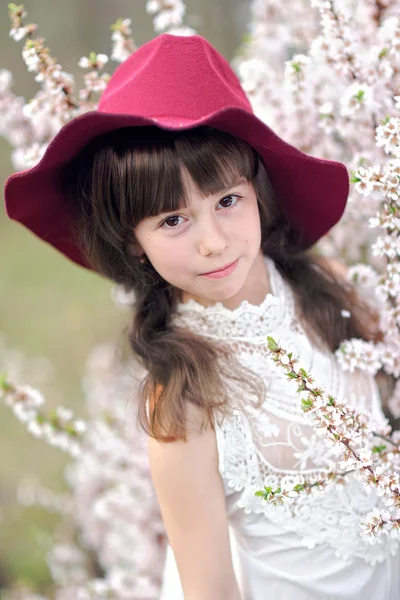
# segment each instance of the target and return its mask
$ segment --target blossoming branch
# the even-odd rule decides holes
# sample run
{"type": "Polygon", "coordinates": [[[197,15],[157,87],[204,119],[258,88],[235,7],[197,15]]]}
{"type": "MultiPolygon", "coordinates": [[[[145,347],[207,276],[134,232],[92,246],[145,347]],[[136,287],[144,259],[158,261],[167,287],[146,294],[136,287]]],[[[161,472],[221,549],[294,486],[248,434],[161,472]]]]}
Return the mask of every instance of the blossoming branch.
{"type": "Polygon", "coordinates": [[[326,477],[312,483],[300,483],[289,489],[265,487],[264,490],[259,490],[254,494],[272,503],[288,502],[302,492],[321,491],[333,481],[341,483],[346,475],[351,475],[361,481],[369,489],[373,487],[385,506],[380,509],[376,507],[362,519],[360,524],[367,535],[373,537],[383,534],[400,535],[400,477],[396,469],[400,469],[400,439],[399,435],[389,438],[392,429],[388,426],[377,431],[372,428],[372,418],[366,414],[337,401],[320,387],[316,386],[312,377],[301,367],[296,367],[298,360],[285,350],[272,338],[268,336],[268,348],[276,365],[283,369],[288,379],[297,384],[297,391],[300,395],[302,410],[308,415],[316,433],[323,439],[327,447],[336,455],[338,464],[343,471],[339,472],[334,468],[326,473],[326,477]],[[379,438],[379,444],[372,438],[379,438]]]}

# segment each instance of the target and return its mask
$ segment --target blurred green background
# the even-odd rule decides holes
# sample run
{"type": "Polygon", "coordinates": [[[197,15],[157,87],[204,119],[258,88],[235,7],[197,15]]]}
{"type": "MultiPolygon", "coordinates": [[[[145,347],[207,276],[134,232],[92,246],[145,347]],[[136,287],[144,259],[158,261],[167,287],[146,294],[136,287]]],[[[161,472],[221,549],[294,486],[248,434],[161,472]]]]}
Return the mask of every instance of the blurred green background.
{"type": "MultiPolygon", "coordinates": [[[[54,368],[54,379],[41,389],[46,393],[49,408],[62,404],[72,408],[80,415],[85,416],[84,397],[81,388],[81,376],[87,355],[95,344],[110,338],[123,339],[129,313],[116,308],[110,296],[111,285],[99,277],[70,263],[61,255],[37,239],[20,225],[6,218],[3,202],[0,212],[0,333],[4,333],[10,350],[20,350],[28,359],[40,356],[48,357],[54,368]]],[[[55,490],[64,491],[63,468],[67,461],[61,452],[32,437],[5,406],[0,405],[0,591],[11,584],[25,584],[38,591],[47,591],[50,576],[43,556],[57,518],[38,508],[25,509],[18,505],[16,498],[17,485],[25,474],[36,474],[45,485],[55,490]]],[[[79,80],[83,72],[77,65],[80,57],[92,51],[110,53],[110,26],[117,18],[131,17],[135,44],[141,45],[155,36],[151,17],[145,12],[145,0],[76,0],[60,1],[33,0],[24,4],[28,14],[26,22],[39,24],[39,34],[44,36],[52,54],[66,70],[79,80]]],[[[187,0],[186,24],[192,26],[230,60],[241,41],[249,17],[248,0],[187,0]]],[[[10,70],[14,77],[13,92],[29,100],[39,88],[21,59],[22,42],[16,43],[9,36],[8,2],[0,0],[0,67],[10,70]]],[[[0,137],[0,170],[2,183],[13,171],[10,159],[10,146],[0,137]]],[[[112,72],[118,64],[110,63],[105,70],[112,72]]]]}

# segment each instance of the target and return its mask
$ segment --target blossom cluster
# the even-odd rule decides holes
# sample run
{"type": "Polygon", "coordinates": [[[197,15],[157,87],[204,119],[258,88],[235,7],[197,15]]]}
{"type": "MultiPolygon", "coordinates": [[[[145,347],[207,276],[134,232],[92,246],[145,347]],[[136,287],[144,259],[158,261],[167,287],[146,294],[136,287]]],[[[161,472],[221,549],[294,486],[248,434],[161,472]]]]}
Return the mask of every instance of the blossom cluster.
{"type": "Polygon", "coordinates": [[[192,35],[196,33],[194,29],[183,24],[184,17],[186,12],[186,6],[182,0],[147,0],[146,5],[146,10],[149,14],[154,15],[153,20],[154,28],[157,33],[163,33],[167,32],[176,35],[192,35]]]}
{"type": "MultiPolygon", "coordinates": [[[[65,478],[70,493],[56,493],[44,487],[33,477],[25,477],[18,487],[18,501],[25,506],[39,506],[63,516],[62,527],[64,532],[47,553],[47,562],[56,587],[55,600],[85,600],[91,598],[156,600],[159,596],[166,542],[165,532],[151,480],[145,436],[136,423],[136,388],[133,382],[140,379],[140,367],[133,361],[124,362],[112,342],[94,347],[87,361],[83,381],[88,419],[84,422],[73,417],[71,410],[61,407],[49,415],[45,411],[45,401],[41,393],[27,386],[12,386],[2,379],[2,398],[31,433],[44,441],[69,453],[72,459],[65,469],[65,478]],[[104,573],[103,577],[95,576],[88,552],[96,558],[97,569],[104,573]],[[66,529],[72,531],[64,541],[66,529]]],[[[24,600],[31,596],[23,595],[24,600]]]]}
{"type": "Polygon", "coordinates": [[[334,469],[328,472],[324,478],[310,484],[299,484],[291,488],[274,490],[269,486],[255,493],[268,501],[274,503],[286,502],[305,492],[310,492],[314,488],[322,489],[335,480],[341,480],[350,474],[361,482],[369,491],[372,487],[381,501],[381,506],[375,506],[372,511],[362,517],[360,524],[365,534],[370,537],[371,543],[375,543],[381,535],[400,536],[400,442],[399,435],[391,435],[391,427],[387,424],[376,427],[371,416],[343,403],[338,402],[322,388],[315,385],[313,378],[301,367],[297,367],[298,360],[279,345],[273,338],[268,337],[268,348],[277,366],[283,369],[288,379],[296,384],[303,412],[309,417],[317,435],[321,437],[333,455],[340,470],[334,469]]]}
{"type": "Polygon", "coordinates": [[[59,405],[53,412],[46,416],[42,409],[45,401],[43,395],[38,390],[27,385],[16,386],[9,384],[3,376],[0,380],[0,397],[12,410],[17,419],[23,423],[31,434],[46,441],[50,445],[59,448],[75,457],[79,456],[81,451],[81,436],[86,430],[86,426],[83,420],[74,418],[73,412],[69,409],[59,405]]]}
{"type": "MultiPolygon", "coordinates": [[[[372,168],[386,158],[381,149],[375,142],[375,135],[379,135],[379,118],[385,119],[388,114],[396,118],[399,114],[395,93],[399,83],[397,45],[399,5],[394,2],[378,3],[365,0],[356,3],[343,0],[316,2],[290,0],[284,4],[262,0],[253,0],[249,40],[236,64],[244,87],[250,97],[254,110],[285,139],[305,152],[346,163],[352,173],[360,167],[372,168]]],[[[368,252],[370,241],[376,237],[376,231],[367,228],[368,216],[374,217],[383,195],[379,193],[360,197],[359,189],[355,185],[351,190],[344,218],[320,246],[324,253],[343,257],[347,261],[359,260],[371,262],[371,256],[368,252]]],[[[375,177],[372,171],[368,178],[373,183],[375,177]]]]}
{"type": "MultiPolygon", "coordinates": [[[[61,65],[52,57],[43,37],[37,36],[38,25],[34,24],[25,24],[24,19],[28,16],[23,5],[9,4],[11,22],[10,36],[17,42],[25,40],[22,56],[27,67],[41,87],[34,97],[28,102],[12,93],[12,74],[4,69],[0,70],[0,110],[2,117],[0,128],[0,135],[6,138],[14,149],[12,153],[12,161],[16,171],[32,167],[40,161],[44,154],[48,145],[64,124],[73,118],[88,111],[96,109],[99,95],[103,92],[110,78],[109,73],[101,72],[110,59],[117,62],[122,62],[138,48],[132,37],[131,18],[119,19],[111,26],[112,34],[112,45],[110,57],[106,54],[91,52],[88,57],[81,57],[78,64],[85,72],[83,78],[83,87],[78,90],[72,75],[64,71],[61,65]]],[[[153,16],[153,21],[156,32],[166,32],[177,35],[191,35],[196,33],[194,29],[184,25],[185,5],[181,0],[149,0],[146,5],[147,12],[153,16]]]]}

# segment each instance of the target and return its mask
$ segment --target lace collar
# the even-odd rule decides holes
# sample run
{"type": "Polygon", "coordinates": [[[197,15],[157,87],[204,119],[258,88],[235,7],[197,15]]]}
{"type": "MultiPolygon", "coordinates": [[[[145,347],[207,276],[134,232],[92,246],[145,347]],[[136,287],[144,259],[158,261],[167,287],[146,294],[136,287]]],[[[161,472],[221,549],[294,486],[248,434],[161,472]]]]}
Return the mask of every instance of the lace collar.
{"type": "Polygon", "coordinates": [[[188,328],[202,335],[218,339],[253,339],[260,336],[265,342],[265,336],[270,335],[272,331],[283,324],[293,309],[293,298],[290,288],[284,281],[271,258],[264,256],[265,263],[268,270],[271,290],[259,305],[254,305],[244,299],[236,309],[228,309],[220,302],[206,307],[192,298],[186,303],[181,302],[177,304],[173,322],[176,326],[188,328]]]}

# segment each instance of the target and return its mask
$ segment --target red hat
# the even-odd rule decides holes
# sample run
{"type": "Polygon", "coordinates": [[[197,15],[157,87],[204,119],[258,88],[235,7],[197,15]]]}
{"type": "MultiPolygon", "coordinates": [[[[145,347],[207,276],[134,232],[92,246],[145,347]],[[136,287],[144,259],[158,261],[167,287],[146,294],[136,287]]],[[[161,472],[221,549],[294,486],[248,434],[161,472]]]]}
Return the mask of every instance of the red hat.
{"type": "Polygon", "coordinates": [[[201,36],[180,36],[162,34],[142,46],[116,69],[100,99],[98,109],[80,115],[65,124],[51,142],[39,163],[31,169],[11,175],[5,183],[6,210],[9,217],[22,223],[40,237],[79,264],[90,268],[76,244],[70,229],[76,214],[61,188],[61,173],[65,165],[94,138],[109,131],[128,126],[155,125],[166,130],[183,130],[200,126],[208,126],[231,133],[249,143],[261,156],[275,191],[287,215],[292,228],[300,234],[304,248],[310,247],[340,219],[346,204],[349,188],[348,169],[341,163],[309,156],[284,141],[254,115],[248,100],[228,62],[201,36]]]}

